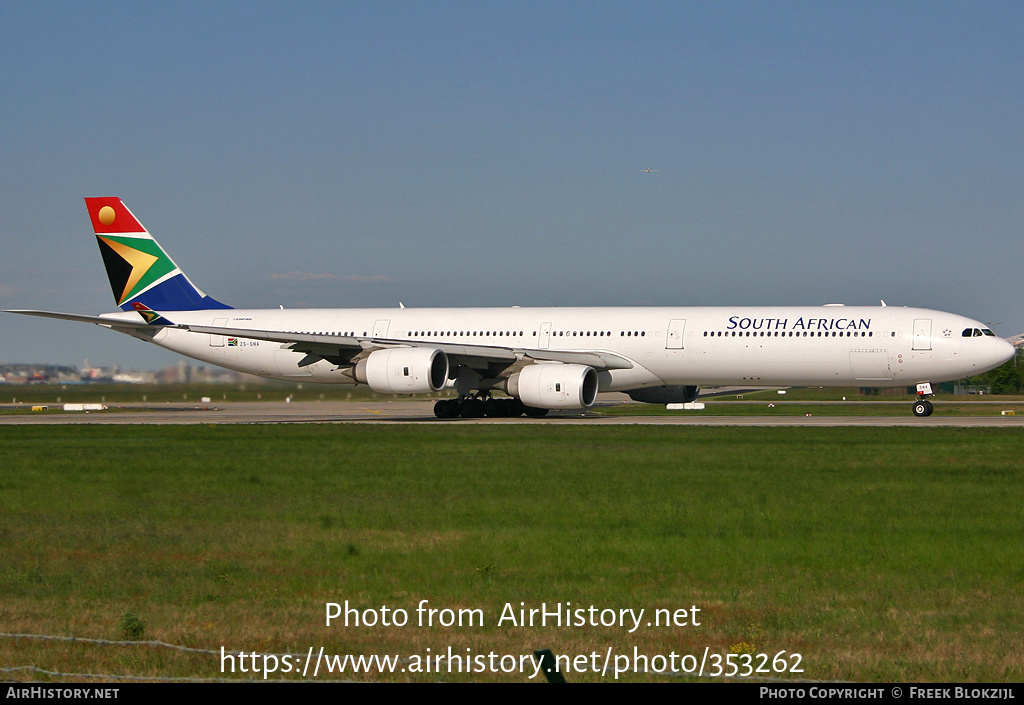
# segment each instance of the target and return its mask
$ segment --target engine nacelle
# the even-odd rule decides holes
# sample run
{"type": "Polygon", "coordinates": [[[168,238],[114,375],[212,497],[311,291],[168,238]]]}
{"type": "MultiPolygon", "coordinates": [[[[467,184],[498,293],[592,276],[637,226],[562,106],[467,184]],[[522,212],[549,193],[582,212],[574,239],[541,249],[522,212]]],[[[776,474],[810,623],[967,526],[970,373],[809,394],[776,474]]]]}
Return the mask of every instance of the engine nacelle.
{"type": "Polygon", "coordinates": [[[590,407],[595,402],[598,390],[598,373],[592,368],[584,365],[556,363],[540,363],[528,366],[509,378],[506,387],[508,393],[520,399],[525,406],[547,409],[569,409],[590,407]]]}
{"type": "Polygon", "coordinates": [[[449,366],[446,354],[442,350],[426,348],[393,348],[375,351],[357,364],[354,371],[354,376],[357,381],[366,384],[376,392],[397,394],[430,393],[442,389],[447,379],[449,366]]]}
{"type": "Polygon", "coordinates": [[[685,403],[694,402],[698,397],[700,386],[667,386],[636,389],[627,391],[628,396],[635,401],[654,404],[685,403]]]}

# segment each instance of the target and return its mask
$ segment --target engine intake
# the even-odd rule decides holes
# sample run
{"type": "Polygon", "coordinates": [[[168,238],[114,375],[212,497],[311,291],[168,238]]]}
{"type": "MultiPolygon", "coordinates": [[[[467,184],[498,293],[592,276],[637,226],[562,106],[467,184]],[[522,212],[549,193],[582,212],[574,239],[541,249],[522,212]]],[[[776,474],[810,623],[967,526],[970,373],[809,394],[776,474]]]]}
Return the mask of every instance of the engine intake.
{"type": "Polygon", "coordinates": [[[356,381],[366,384],[377,393],[407,394],[436,392],[443,388],[447,379],[449,366],[446,354],[442,350],[426,348],[394,348],[374,351],[364,359],[358,362],[354,371],[356,381]]]}
{"type": "Polygon", "coordinates": [[[595,402],[598,390],[598,374],[592,367],[575,364],[551,363],[538,363],[526,367],[509,378],[506,387],[508,393],[520,399],[526,406],[547,409],[569,409],[590,407],[595,402]]]}

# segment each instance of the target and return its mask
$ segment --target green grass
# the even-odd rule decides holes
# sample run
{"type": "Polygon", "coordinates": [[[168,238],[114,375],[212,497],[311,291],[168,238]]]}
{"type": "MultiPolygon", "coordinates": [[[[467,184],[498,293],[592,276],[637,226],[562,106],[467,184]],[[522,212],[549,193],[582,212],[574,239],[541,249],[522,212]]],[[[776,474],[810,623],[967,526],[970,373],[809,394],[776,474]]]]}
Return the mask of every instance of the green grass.
{"type": "MultiPolygon", "coordinates": [[[[589,411],[587,415],[608,416],[757,416],[773,417],[816,416],[898,416],[905,417],[911,415],[911,401],[898,403],[852,402],[843,401],[811,403],[795,401],[757,401],[707,400],[703,410],[669,410],[663,405],[656,405],[632,403],[613,406],[599,406],[589,411]]],[[[1003,410],[1016,410],[1017,415],[1024,415],[1024,410],[1019,403],[1000,401],[992,403],[958,403],[954,401],[935,401],[934,406],[936,415],[943,417],[954,416],[1000,416],[1003,410]]]]}
{"type": "MultiPolygon", "coordinates": [[[[597,406],[590,413],[613,416],[653,416],[672,415],[695,416],[772,416],[785,417],[810,415],[815,416],[908,416],[915,397],[905,393],[905,388],[876,390],[879,394],[862,394],[858,388],[790,388],[781,396],[776,389],[700,398],[706,408],[702,410],[669,410],[663,405],[628,403],[616,406],[597,406]]],[[[930,398],[935,406],[935,413],[942,416],[999,416],[1004,409],[1018,409],[1024,397],[1008,395],[956,395],[941,393],[930,398]]],[[[1024,409],[1019,409],[1018,413],[1024,414],[1024,409]]]]}
{"type": "Polygon", "coordinates": [[[378,394],[364,386],[280,382],[261,380],[254,384],[195,383],[181,384],[117,384],[111,383],[16,385],[0,386],[0,405],[13,401],[22,404],[98,403],[165,403],[186,402],[197,403],[202,397],[210,397],[211,403],[230,402],[280,401],[290,396],[294,402],[313,401],[347,401],[384,400],[398,398],[392,395],[378,394]]]}
{"type": "MultiPolygon", "coordinates": [[[[845,399],[852,401],[868,401],[885,402],[890,401],[911,402],[915,395],[905,387],[871,389],[868,394],[859,388],[825,387],[811,387],[807,388],[787,388],[781,396],[776,389],[761,390],[741,393],[745,401],[825,401],[840,402],[845,399]]],[[[956,395],[947,392],[939,391],[930,398],[934,401],[1024,401],[1024,395],[956,395]]],[[[736,398],[737,394],[726,394],[712,398],[725,401],[736,398]]]]}
{"type": "MultiPolygon", "coordinates": [[[[333,426],[51,427],[0,428],[0,620],[5,631],[120,639],[127,614],[145,626],[145,637],[213,649],[304,653],[311,646],[335,653],[436,653],[447,648],[515,654],[542,647],[572,655],[615,647],[617,653],[722,653],[752,643],[758,652],[802,653],[805,678],[862,681],[1021,681],[1024,673],[1019,617],[1024,607],[1022,432],[1012,429],[895,429],[555,427],[380,427],[333,426]],[[499,627],[495,623],[505,602],[624,608],[701,608],[701,627],[642,628],[635,633],[604,627],[499,627]],[[324,627],[324,603],[349,601],[363,609],[387,606],[413,611],[422,598],[436,608],[480,608],[488,620],[483,628],[324,627]]],[[[46,644],[0,639],[0,667],[30,663],[60,671],[218,677],[217,659],[145,650],[46,644]]],[[[520,676],[477,675],[474,680],[526,680],[520,676]]]]}
{"type": "MultiPolygon", "coordinates": [[[[68,402],[111,403],[167,402],[196,401],[203,397],[210,397],[213,402],[281,401],[290,395],[294,401],[327,401],[409,399],[408,395],[377,394],[363,385],[355,386],[292,382],[258,379],[251,383],[192,383],[146,384],[104,383],[0,385],[0,405],[15,399],[21,404],[52,404],[68,402]]],[[[745,401],[782,402],[805,401],[824,401],[840,403],[845,399],[862,402],[904,402],[909,405],[914,395],[906,393],[906,387],[874,390],[876,394],[863,394],[859,388],[789,388],[783,396],[773,389],[701,398],[701,402],[720,403],[735,401],[739,395],[745,401]]],[[[1024,402],[1024,396],[1000,395],[956,395],[940,393],[932,397],[933,401],[950,402],[991,402],[995,404],[1009,401],[1024,402]]],[[[646,408],[659,408],[659,405],[642,405],[646,408]]],[[[413,398],[428,398],[425,394],[413,398]]]]}

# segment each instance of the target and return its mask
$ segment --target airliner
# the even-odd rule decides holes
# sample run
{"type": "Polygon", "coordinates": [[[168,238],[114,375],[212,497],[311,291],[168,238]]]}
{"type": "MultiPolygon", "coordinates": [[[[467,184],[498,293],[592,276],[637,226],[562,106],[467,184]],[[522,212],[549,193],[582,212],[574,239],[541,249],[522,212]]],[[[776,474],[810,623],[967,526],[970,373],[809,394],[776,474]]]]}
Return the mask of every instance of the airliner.
{"type": "Polygon", "coordinates": [[[658,404],[694,401],[701,386],[917,387],[913,414],[930,416],[934,383],[976,375],[1010,360],[1015,348],[977,320],[934,310],[893,306],[735,307],[441,308],[299,309],[236,309],[210,297],[195,286],[118,197],[85,198],[118,311],[97,316],[34,310],[8,312],[97,324],[213,365],[281,380],[366,385],[378,393],[434,394],[453,388],[458,396],[435,401],[436,417],[543,416],[551,409],[585,409],[593,405],[599,392],[620,391],[637,401],[658,404]]]}

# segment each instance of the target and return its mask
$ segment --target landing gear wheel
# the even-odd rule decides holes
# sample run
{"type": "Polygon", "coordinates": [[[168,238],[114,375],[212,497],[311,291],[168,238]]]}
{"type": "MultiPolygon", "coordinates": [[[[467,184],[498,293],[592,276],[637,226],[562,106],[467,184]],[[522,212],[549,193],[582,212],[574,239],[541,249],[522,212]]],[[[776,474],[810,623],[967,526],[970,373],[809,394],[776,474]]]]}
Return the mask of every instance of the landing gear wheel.
{"type": "Polygon", "coordinates": [[[458,401],[453,399],[444,399],[435,402],[434,409],[434,413],[436,418],[456,418],[459,416],[460,406],[458,401]]]}
{"type": "Polygon", "coordinates": [[[485,413],[486,417],[499,418],[509,418],[515,416],[514,399],[506,398],[496,399],[492,398],[484,401],[485,413]]]}
{"type": "Polygon", "coordinates": [[[460,411],[460,415],[464,418],[480,418],[484,417],[485,411],[484,402],[479,399],[474,399],[465,399],[462,403],[460,411]]]}
{"type": "Polygon", "coordinates": [[[927,400],[919,400],[913,404],[913,412],[915,416],[922,417],[930,416],[933,412],[933,404],[927,400]]]}
{"type": "Polygon", "coordinates": [[[526,406],[524,408],[524,412],[527,417],[534,418],[539,418],[543,417],[547,415],[549,410],[545,408],[538,408],[526,406]]]}

